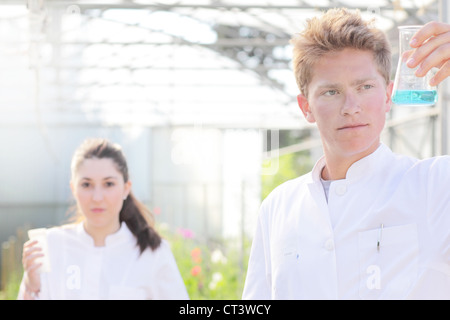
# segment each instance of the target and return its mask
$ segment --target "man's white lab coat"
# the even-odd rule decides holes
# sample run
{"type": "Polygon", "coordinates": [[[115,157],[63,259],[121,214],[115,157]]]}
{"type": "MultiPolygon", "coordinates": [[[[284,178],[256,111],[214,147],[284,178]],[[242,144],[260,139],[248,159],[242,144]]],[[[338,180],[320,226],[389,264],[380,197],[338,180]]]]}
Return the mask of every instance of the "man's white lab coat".
{"type": "Polygon", "coordinates": [[[450,299],[450,157],[439,157],[421,161],[392,153],[388,147],[382,144],[375,152],[353,164],[349,169],[345,179],[331,182],[328,204],[320,180],[320,175],[325,163],[323,158],[318,161],[311,173],[285,183],[275,189],[262,203],[255,235],[252,246],[243,299],[419,299],[450,299]]]}

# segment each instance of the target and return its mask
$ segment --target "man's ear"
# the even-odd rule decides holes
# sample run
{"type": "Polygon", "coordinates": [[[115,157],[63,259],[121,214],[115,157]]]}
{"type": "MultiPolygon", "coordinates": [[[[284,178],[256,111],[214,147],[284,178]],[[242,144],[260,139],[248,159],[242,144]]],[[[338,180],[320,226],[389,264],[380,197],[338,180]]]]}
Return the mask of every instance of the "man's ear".
{"type": "Polygon", "coordinates": [[[310,107],[307,99],[303,94],[299,94],[297,97],[297,101],[300,108],[305,118],[308,122],[313,123],[315,122],[315,119],[310,109],[310,107]]]}
{"type": "Polygon", "coordinates": [[[392,99],[393,87],[394,83],[395,82],[391,81],[390,82],[386,88],[386,107],[385,111],[386,113],[390,111],[392,103],[392,99]]]}

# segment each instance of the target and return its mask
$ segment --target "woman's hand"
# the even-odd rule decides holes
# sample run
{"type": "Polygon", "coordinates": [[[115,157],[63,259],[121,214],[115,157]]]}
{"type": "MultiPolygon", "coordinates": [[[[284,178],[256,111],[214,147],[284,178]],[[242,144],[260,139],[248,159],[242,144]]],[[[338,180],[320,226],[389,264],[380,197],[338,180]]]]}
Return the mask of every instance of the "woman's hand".
{"type": "Polygon", "coordinates": [[[415,75],[422,78],[431,68],[435,67],[439,69],[432,79],[430,79],[430,85],[436,86],[450,75],[450,24],[442,23],[432,21],[426,24],[414,35],[410,42],[410,46],[415,49],[407,62],[408,67],[414,68],[419,65],[415,75]]]}
{"type": "Polygon", "coordinates": [[[23,250],[22,261],[23,266],[24,270],[24,283],[25,287],[24,300],[33,300],[39,292],[41,287],[40,275],[38,272],[39,267],[43,264],[36,261],[39,258],[44,256],[41,248],[37,246],[38,242],[34,240],[30,240],[24,244],[23,250]]]}

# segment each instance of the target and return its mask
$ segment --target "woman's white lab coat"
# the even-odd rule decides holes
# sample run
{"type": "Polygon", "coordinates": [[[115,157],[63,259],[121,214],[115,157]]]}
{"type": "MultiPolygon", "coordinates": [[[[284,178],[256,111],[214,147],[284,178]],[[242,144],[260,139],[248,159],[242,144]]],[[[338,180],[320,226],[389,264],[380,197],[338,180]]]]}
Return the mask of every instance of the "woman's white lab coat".
{"type": "MultiPolygon", "coordinates": [[[[169,299],[188,299],[188,295],[168,243],[164,240],[159,248],[154,251],[147,249],[140,255],[136,239],[124,222],[118,231],[105,239],[105,247],[95,247],[93,240],[84,230],[83,223],[73,225],[48,229],[47,235],[51,272],[47,273],[41,273],[41,290],[39,294],[39,299],[169,299]]],[[[23,298],[24,286],[22,282],[18,298],[23,298]]]]}
{"type": "Polygon", "coordinates": [[[325,164],[323,158],[318,161],[311,173],[285,183],[274,190],[262,203],[256,232],[252,246],[243,299],[406,299],[450,299],[450,157],[439,157],[420,161],[404,156],[395,155],[387,146],[382,144],[375,152],[355,163],[349,168],[346,179],[331,182],[328,204],[320,180],[320,174],[325,164]]]}

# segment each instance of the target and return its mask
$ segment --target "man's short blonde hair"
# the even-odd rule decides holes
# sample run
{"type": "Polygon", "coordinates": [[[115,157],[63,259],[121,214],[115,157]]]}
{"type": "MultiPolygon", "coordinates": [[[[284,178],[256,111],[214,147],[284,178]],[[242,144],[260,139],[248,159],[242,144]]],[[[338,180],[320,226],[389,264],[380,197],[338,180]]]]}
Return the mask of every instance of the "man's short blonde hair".
{"type": "Polygon", "coordinates": [[[346,9],[330,9],[326,13],[319,17],[315,17],[307,21],[307,25],[304,31],[295,35],[291,40],[293,47],[293,65],[295,77],[299,88],[303,95],[307,96],[309,83],[313,75],[314,64],[325,54],[330,52],[342,50],[346,48],[351,48],[362,50],[371,51],[374,56],[374,60],[380,73],[384,78],[387,85],[390,81],[391,59],[390,46],[385,34],[380,30],[372,26],[373,21],[364,21],[361,16],[359,11],[351,12],[346,9]]]}

